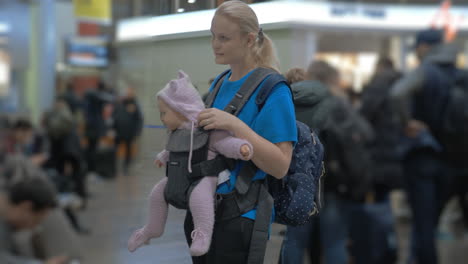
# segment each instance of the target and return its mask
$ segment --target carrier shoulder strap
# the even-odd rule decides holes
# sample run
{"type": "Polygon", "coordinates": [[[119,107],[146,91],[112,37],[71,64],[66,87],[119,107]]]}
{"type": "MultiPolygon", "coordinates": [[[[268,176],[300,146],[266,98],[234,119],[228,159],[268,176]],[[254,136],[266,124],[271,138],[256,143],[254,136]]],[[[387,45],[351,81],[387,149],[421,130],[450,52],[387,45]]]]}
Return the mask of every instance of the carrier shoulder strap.
{"type": "MultiPolygon", "coordinates": [[[[264,79],[264,83],[261,86],[260,90],[256,98],[256,103],[261,110],[263,106],[269,95],[277,84],[283,82],[287,84],[286,80],[282,75],[275,72],[271,72],[265,76],[261,76],[263,79],[257,80],[254,84],[257,86],[252,86],[246,81],[245,86],[249,86],[250,89],[255,90],[260,84],[264,79]]],[[[241,194],[245,194],[249,188],[252,179],[257,169],[253,163],[254,162],[248,162],[243,168],[240,173],[236,181],[236,190],[241,194]]],[[[237,102],[234,98],[229,105],[231,105],[239,111],[243,108],[237,106],[237,102]]],[[[245,87],[243,85],[240,90],[241,90],[245,87]]],[[[246,97],[245,101],[249,100],[246,97]]],[[[249,93],[249,97],[250,95],[253,93],[249,93]]]]}
{"type": "Polygon", "coordinates": [[[229,69],[221,73],[218,78],[214,80],[215,84],[214,87],[208,94],[205,100],[205,106],[208,108],[212,107],[213,104],[215,99],[226,76],[231,70],[229,69]]]}
{"type": "MultiPolygon", "coordinates": [[[[257,68],[250,75],[244,83],[231,101],[227,105],[224,110],[232,114],[237,116],[242,109],[245,104],[250,98],[257,88],[263,81],[267,82],[271,78],[269,76],[281,76],[271,69],[265,68],[257,68]],[[266,81],[265,79],[268,77],[269,77],[266,81]]],[[[216,97],[220,89],[225,78],[230,71],[231,70],[227,70],[222,73],[219,76],[215,81],[215,84],[212,90],[208,95],[205,101],[206,107],[212,107],[216,97]]],[[[265,101],[269,93],[273,87],[272,87],[261,96],[263,102],[265,101]]],[[[266,85],[262,85],[262,87],[267,87],[266,85]]]]}
{"type": "MultiPolygon", "coordinates": [[[[272,212],[274,205],[274,201],[268,190],[267,181],[265,180],[260,184],[258,193],[256,217],[250,244],[249,254],[247,262],[249,264],[263,264],[269,235],[269,228],[272,221],[272,212]]],[[[251,89],[247,94],[243,104],[236,105],[237,101],[233,100],[228,104],[238,112],[240,111],[245,103],[260,84],[263,82],[258,93],[255,101],[259,109],[262,109],[263,105],[276,84],[285,81],[283,76],[270,70],[270,72],[266,75],[258,75],[253,78],[257,78],[256,82],[249,83],[248,79],[242,88],[241,86],[240,93],[244,87],[251,89]]],[[[257,169],[253,162],[248,162],[241,170],[236,181],[236,190],[241,195],[247,193],[250,188],[253,188],[252,183],[252,179],[255,175],[257,169]]]]}

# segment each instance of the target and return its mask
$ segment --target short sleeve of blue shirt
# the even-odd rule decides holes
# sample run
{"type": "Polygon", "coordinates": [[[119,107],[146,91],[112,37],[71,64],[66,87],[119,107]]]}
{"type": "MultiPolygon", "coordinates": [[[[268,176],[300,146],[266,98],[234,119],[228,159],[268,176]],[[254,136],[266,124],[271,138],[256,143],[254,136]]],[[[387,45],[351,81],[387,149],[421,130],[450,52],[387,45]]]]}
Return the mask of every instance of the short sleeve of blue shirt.
{"type": "MultiPolygon", "coordinates": [[[[260,89],[257,89],[252,95],[239,114],[238,117],[250,127],[258,134],[273,143],[286,142],[291,142],[295,144],[297,140],[297,131],[296,127],[294,107],[290,90],[284,83],[275,85],[260,111],[255,101],[255,99],[260,89]]],[[[213,107],[223,110],[232,99],[245,81],[252,72],[250,72],[238,81],[229,81],[230,73],[228,73],[222,84],[214,102],[213,107]]],[[[246,162],[238,161],[237,165],[231,173],[229,181],[218,186],[217,193],[227,193],[233,191],[239,171],[246,162]]],[[[266,173],[259,169],[252,180],[265,179],[266,173]]],[[[255,219],[255,210],[244,215],[246,217],[255,219]]]]}

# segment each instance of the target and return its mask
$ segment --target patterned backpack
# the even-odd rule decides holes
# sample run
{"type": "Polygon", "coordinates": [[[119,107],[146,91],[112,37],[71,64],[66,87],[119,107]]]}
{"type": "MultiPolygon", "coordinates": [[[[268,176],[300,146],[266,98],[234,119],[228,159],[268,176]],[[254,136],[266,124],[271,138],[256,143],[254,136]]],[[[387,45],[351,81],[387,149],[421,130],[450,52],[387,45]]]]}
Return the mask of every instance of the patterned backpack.
{"type": "Polygon", "coordinates": [[[279,180],[273,177],[269,176],[269,191],[273,197],[276,216],[275,222],[282,224],[294,226],[298,226],[306,224],[312,216],[318,213],[321,205],[321,180],[324,173],[323,163],[324,149],[318,137],[308,126],[301,122],[296,121],[298,133],[298,141],[294,149],[290,167],[288,173],[283,179],[279,180]]]}

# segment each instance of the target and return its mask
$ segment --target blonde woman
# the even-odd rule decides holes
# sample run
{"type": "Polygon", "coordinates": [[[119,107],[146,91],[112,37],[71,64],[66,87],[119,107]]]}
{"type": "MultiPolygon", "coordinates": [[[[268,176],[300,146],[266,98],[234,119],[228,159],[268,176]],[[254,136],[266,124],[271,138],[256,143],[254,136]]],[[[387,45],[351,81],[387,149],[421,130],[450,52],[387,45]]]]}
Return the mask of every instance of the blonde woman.
{"type": "MultiPolygon", "coordinates": [[[[227,1],[220,5],[216,11],[211,24],[212,46],[216,64],[228,65],[230,70],[223,80],[212,107],[201,112],[198,118],[199,125],[207,130],[220,129],[230,131],[234,136],[251,142],[255,151],[251,160],[255,166],[255,172],[252,182],[264,180],[267,174],[279,179],[286,175],[290,164],[294,144],[297,140],[294,109],[290,89],[284,84],[279,84],[274,87],[260,110],[255,101],[258,89],[253,94],[236,117],[223,110],[253,71],[259,67],[268,68],[278,71],[278,64],[273,44],[271,40],[263,31],[253,10],[246,4],[240,1],[227,1]]],[[[260,244],[251,242],[256,215],[256,207],[227,219],[216,218],[210,249],[206,255],[193,258],[193,263],[218,263],[229,264],[262,263],[266,241],[260,244]]],[[[218,185],[217,190],[217,195],[220,201],[217,208],[216,215],[220,214],[220,210],[228,205],[223,202],[235,192],[236,181],[242,168],[247,163],[239,160],[230,174],[228,180],[218,185]]],[[[185,228],[187,239],[190,245],[192,239],[190,235],[193,228],[191,214],[187,213],[185,228]]],[[[212,87],[220,80],[218,76],[212,87]]]]}

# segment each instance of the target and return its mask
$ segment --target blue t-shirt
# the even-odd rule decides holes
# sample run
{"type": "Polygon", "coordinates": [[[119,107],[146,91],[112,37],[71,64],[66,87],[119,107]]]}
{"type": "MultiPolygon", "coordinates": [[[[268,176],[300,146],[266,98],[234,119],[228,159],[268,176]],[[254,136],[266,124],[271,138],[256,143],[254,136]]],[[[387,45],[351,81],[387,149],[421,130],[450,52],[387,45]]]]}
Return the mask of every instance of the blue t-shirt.
{"type": "MultiPolygon", "coordinates": [[[[286,142],[287,141],[295,143],[297,140],[297,133],[294,107],[290,90],[285,84],[281,83],[274,87],[259,113],[255,99],[260,89],[258,89],[254,92],[238,115],[239,118],[258,134],[272,143],[286,142]]],[[[239,80],[235,81],[229,81],[230,71],[226,76],[222,84],[214,102],[213,107],[223,110],[232,99],[243,84],[253,71],[251,71],[239,80]]],[[[228,193],[234,190],[237,176],[245,161],[238,161],[235,169],[231,172],[230,179],[226,182],[219,185],[217,189],[217,193],[228,193]]],[[[265,179],[266,173],[258,168],[253,180],[265,179]]],[[[256,210],[252,210],[242,216],[252,219],[255,219],[256,210]]]]}

